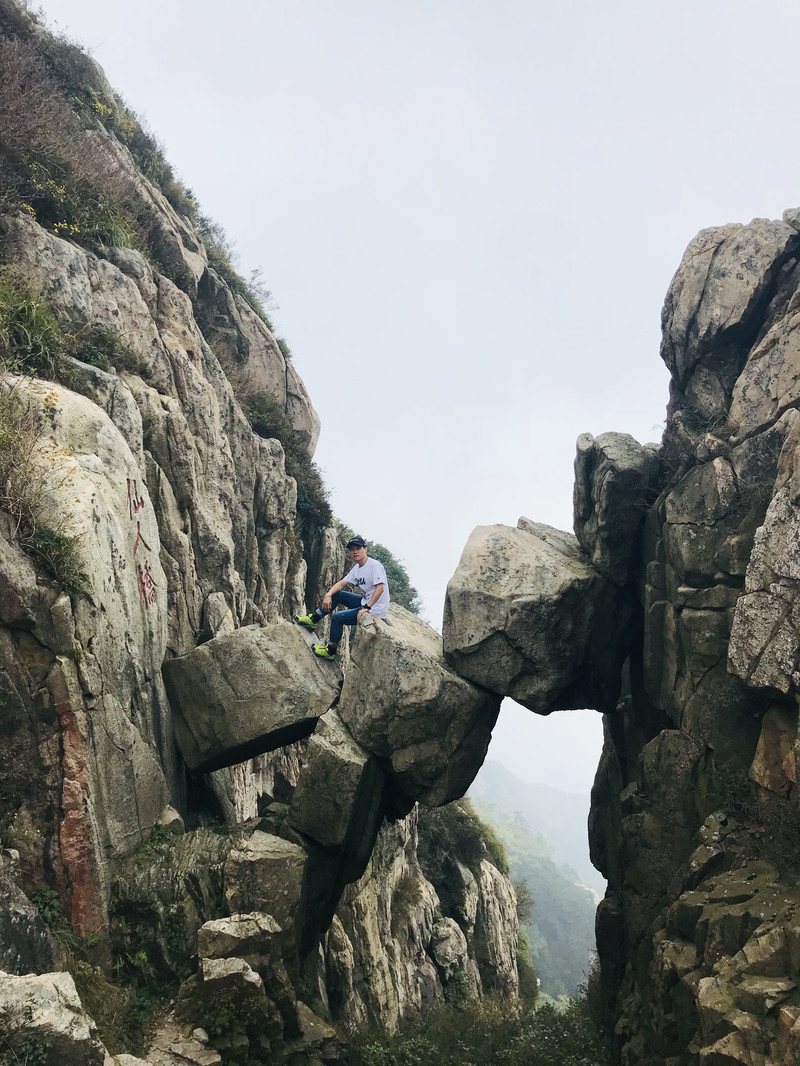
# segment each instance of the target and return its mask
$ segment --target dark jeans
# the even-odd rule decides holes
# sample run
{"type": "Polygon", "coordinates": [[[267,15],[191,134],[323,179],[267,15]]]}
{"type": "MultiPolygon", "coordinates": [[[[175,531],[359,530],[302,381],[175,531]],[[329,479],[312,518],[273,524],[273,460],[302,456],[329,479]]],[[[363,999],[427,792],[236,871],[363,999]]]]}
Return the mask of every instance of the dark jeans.
{"type": "Polygon", "coordinates": [[[341,639],[344,625],[356,625],[359,611],[363,609],[361,595],[339,590],[332,598],[332,616],[329,643],[338,644],[341,639]],[[344,610],[336,610],[337,607],[344,607],[344,610]]]}

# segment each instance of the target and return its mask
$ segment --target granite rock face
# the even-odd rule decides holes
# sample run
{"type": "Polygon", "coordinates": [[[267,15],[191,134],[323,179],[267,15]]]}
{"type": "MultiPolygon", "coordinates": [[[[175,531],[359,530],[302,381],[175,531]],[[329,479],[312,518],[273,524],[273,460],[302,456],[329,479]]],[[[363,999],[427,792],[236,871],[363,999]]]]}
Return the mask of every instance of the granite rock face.
{"type": "Polygon", "coordinates": [[[797,310],[800,305],[800,214],[794,210],[778,223],[764,220],[703,231],[691,244],[665,298],[662,353],[672,378],[665,434],[659,449],[617,433],[579,438],[575,468],[575,537],[522,520],[517,530],[487,526],[474,531],[448,589],[443,635],[450,666],[479,684],[542,713],[581,705],[605,711],[605,744],[593,791],[589,833],[593,860],[609,881],[596,924],[605,1000],[614,1032],[614,1061],[625,1066],[686,1066],[745,1063],[763,1066],[795,1061],[800,1010],[800,976],[794,926],[798,825],[798,701],[800,697],[799,521],[800,353],[797,343],[797,310]]]}
{"type": "Polygon", "coordinates": [[[194,771],[208,772],[238,763],[304,738],[314,731],[319,717],[328,711],[338,696],[338,684],[324,663],[309,656],[307,645],[298,627],[287,623],[247,626],[218,636],[181,658],[166,660],[163,669],[166,687],[175,716],[177,742],[187,766],[194,771]]]}
{"type": "Polygon", "coordinates": [[[345,673],[339,715],[356,741],[365,749],[388,763],[392,784],[410,800],[436,807],[464,795],[483,761],[500,705],[496,696],[462,678],[444,661],[441,638],[432,628],[402,607],[391,605],[388,625],[380,619],[362,618],[350,650],[350,660],[345,673]]]}
{"type": "Polygon", "coordinates": [[[401,1020],[420,1016],[441,999],[448,982],[455,978],[471,997],[501,986],[513,997],[518,989],[516,958],[518,926],[515,895],[509,879],[484,859],[478,879],[464,867],[470,883],[470,902],[465,909],[448,908],[422,870],[417,853],[418,819],[416,810],[405,819],[384,823],[363,877],[347,887],[325,940],[319,980],[332,1014],[347,1034],[377,1023],[394,1032],[401,1020]],[[495,954],[488,960],[487,950],[495,954]]]}
{"type": "Polygon", "coordinates": [[[619,692],[621,664],[624,658],[625,597],[617,585],[597,572],[573,536],[521,519],[517,529],[500,526],[478,527],[469,538],[456,571],[447,588],[443,627],[444,649],[447,662],[464,677],[501,696],[510,696],[536,713],[590,707],[603,711],[612,710],[619,692]]]}
{"type": "Polygon", "coordinates": [[[58,1062],[68,1066],[104,1066],[105,1050],[97,1035],[95,1024],[84,1011],[71,976],[67,973],[51,973],[14,976],[0,971],[0,1015],[4,1021],[8,1050],[16,1055],[25,1056],[33,1053],[31,1049],[38,1048],[38,1055],[44,1053],[48,1062],[58,1062]]]}
{"type": "Polygon", "coordinates": [[[595,439],[591,434],[582,434],[577,443],[574,496],[575,536],[596,569],[616,584],[624,586],[635,567],[639,535],[644,510],[654,497],[660,468],[657,449],[654,445],[642,446],[630,434],[606,433],[595,439]]]}
{"type": "Polygon", "coordinates": [[[18,855],[15,851],[7,850],[0,853],[0,970],[18,976],[29,973],[40,973],[53,971],[57,950],[51,939],[45,923],[35,906],[30,902],[16,882],[18,855]]]}
{"type": "MultiPolygon", "coordinates": [[[[615,1024],[615,1060],[627,1066],[692,1066],[696,1063],[782,1063],[794,1061],[800,1000],[793,922],[797,768],[800,636],[796,614],[797,550],[796,478],[798,357],[793,342],[798,288],[796,211],[780,222],[756,221],[702,232],[690,245],[666,296],[662,353],[673,378],[655,499],[646,508],[643,526],[630,539],[633,579],[639,586],[632,618],[642,641],[631,645],[620,704],[607,718],[605,750],[594,786],[590,831],[593,858],[610,882],[597,914],[597,933],[607,1005],[615,1024]]],[[[584,523],[578,500],[587,494],[576,486],[576,529],[584,523]]],[[[606,524],[614,529],[612,506],[606,524]]]]}
{"type": "MultiPolygon", "coordinates": [[[[90,937],[107,977],[133,966],[181,987],[173,1009],[161,1021],[142,1060],[154,1066],[235,1061],[248,1055],[276,1063],[335,1059],[340,1047],[329,1023],[358,1019],[392,1028],[399,1018],[418,1018],[456,977],[474,997],[495,985],[492,966],[503,972],[500,985],[513,996],[516,934],[513,892],[501,875],[471,876],[464,913],[448,914],[415,858],[414,801],[436,806],[464,793],[484,757],[500,696],[462,677],[444,660],[441,638],[416,618],[394,609],[390,626],[368,619],[349,635],[338,665],[314,660],[303,631],[287,623],[345,571],[342,527],[321,527],[301,508],[281,442],[256,434],[245,412],[255,395],[275,411],[285,439],[313,453],[320,424],[299,374],[240,279],[213,268],[189,198],[174,182],[159,189],[138,169],[126,144],[135,125],[92,60],[51,37],[15,0],[0,0],[0,39],[35,51],[69,87],[64,106],[76,108],[73,149],[107,179],[132,227],[108,240],[65,229],[29,203],[0,215],[0,269],[56,321],[62,337],[48,352],[61,384],[0,368],[0,387],[30,428],[30,484],[35,528],[75,547],[71,577],[49,561],[6,496],[0,511],[0,1013],[11,1012],[19,1039],[50,1044],[52,1062],[102,1063],[106,1053],[77,998],[59,951],[30,900],[45,885],[80,937],[90,937]],[[231,998],[245,1018],[213,1046],[202,1026],[231,998]],[[482,921],[500,954],[478,958],[475,930],[482,921]],[[394,952],[390,965],[382,957],[390,933],[394,952]]],[[[3,335],[0,352],[31,361],[33,351],[3,335]]],[[[107,1060],[133,1066],[130,1055],[107,1060]]]]}

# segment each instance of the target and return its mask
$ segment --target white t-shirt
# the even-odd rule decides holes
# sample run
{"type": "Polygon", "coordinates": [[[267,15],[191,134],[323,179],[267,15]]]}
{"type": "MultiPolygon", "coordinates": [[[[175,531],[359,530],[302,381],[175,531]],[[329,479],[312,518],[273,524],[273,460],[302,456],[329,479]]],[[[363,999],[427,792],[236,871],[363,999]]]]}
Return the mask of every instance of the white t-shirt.
{"type": "Polygon", "coordinates": [[[371,609],[371,613],[382,618],[387,617],[390,599],[388,583],[384,566],[376,559],[368,557],[364,566],[356,566],[345,576],[345,581],[358,586],[362,596],[362,603],[365,607],[375,590],[377,584],[383,584],[383,590],[380,597],[371,609]]]}

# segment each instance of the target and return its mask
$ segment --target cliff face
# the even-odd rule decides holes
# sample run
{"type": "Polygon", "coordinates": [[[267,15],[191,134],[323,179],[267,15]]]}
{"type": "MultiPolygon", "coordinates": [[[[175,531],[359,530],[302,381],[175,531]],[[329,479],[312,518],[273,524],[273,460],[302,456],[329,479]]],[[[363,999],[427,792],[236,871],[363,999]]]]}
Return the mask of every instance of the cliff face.
{"type": "Polygon", "coordinates": [[[797,612],[798,473],[800,350],[797,341],[799,213],[790,210],[781,223],[762,220],[704,231],[690,245],[669,290],[664,308],[662,354],[672,375],[667,425],[660,449],[614,433],[580,437],[575,465],[575,537],[522,519],[517,530],[486,526],[474,532],[448,589],[444,635],[447,658],[475,682],[516,697],[540,714],[585,703],[605,713],[605,746],[593,793],[590,833],[593,860],[610,882],[597,916],[597,940],[617,1059],[628,1066],[795,1063],[800,1055],[800,970],[798,908],[797,704],[800,654],[797,612]]]}
{"type": "Polygon", "coordinates": [[[339,667],[313,659],[301,630],[287,622],[345,571],[339,531],[298,505],[298,482],[287,473],[287,461],[310,461],[320,426],[305,387],[254,301],[241,292],[225,262],[215,270],[181,190],[169,199],[138,167],[126,144],[138,135],[98,69],[75,49],[54,41],[9,0],[1,0],[0,27],[4,94],[28,89],[29,113],[0,109],[2,161],[18,182],[0,183],[0,350],[7,360],[0,382],[0,700],[0,901],[0,1053],[31,1029],[65,1062],[102,1062],[103,1047],[63,967],[68,960],[27,897],[43,889],[62,902],[76,935],[96,942],[93,961],[107,974],[112,958],[131,981],[181,981],[178,1013],[155,1035],[149,1061],[170,1064],[183,1038],[180,1061],[218,1062],[217,1052],[189,1045],[191,1025],[218,1022],[217,1043],[225,1055],[337,1057],[339,1043],[329,1021],[349,1032],[366,1023],[392,1028],[442,999],[449,982],[467,997],[494,987],[516,992],[516,909],[511,883],[488,862],[466,874],[464,914],[449,915],[417,863],[415,804],[442,805],[463,794],[485,754],[500,699],[457,675],[444,661],[440,637],[417,618],[394,606],[388,623],[366,619],[346,643],[339,667]],[[101,186],[139,236],[133,241],[70,220],[101,186]],[[43,133],[52,117],[63,187],[46,175],[43,133]],[[86,105],[73,112],[70,94],[53,102],[65,70],[86,105]],[[257,417],[242,410],[255,395],[262,402],[257,417]],[[220,1003],[239,1020],[220,1023],[220,1003]],[[42,1012],[33,1025],[28,1005],[35,1000],[42,1012]],[[286,448],[265,427],[279,425],[286,448]],[[24,974],[57,974],[31,982],[24,974]]]}
{"type": "Polygon", "coordinates": [[[628,691],[607,725],[606,748],[593,795],[592,842],[597,861],[610,878],[609,893],[598,914],[598,936],[619,1018],[617,1037],[623,1062],[796,1062],[798,1051],[798,1016],[796,845],[798,818],[795,757],[797,722],[796,542],[797,348],[794,338],[798,280],[796,212],[787,212],[783,222],[756,221],[702,232],[690,245],[669,290],[664,308],[662,353],[672,376],[659,494],[645,516],[636,575],[642,634],[632,641],[628,691]]]}

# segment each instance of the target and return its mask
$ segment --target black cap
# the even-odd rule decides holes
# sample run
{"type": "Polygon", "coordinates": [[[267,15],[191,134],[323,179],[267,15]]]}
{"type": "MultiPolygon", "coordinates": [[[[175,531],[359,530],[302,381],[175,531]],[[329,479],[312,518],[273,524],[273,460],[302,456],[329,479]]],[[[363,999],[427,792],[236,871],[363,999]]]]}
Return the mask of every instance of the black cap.
{"type": "Polygon", "coordinates": [[[367,548],[367,543],[363,537],[359,536],[355,536],[348,541],[346,546],[347,550],[354,548],[367,548]]]}

